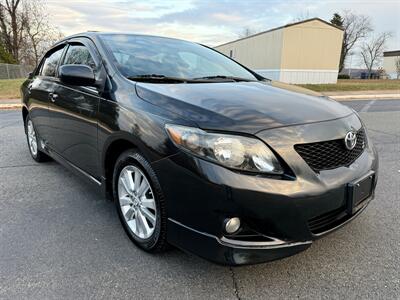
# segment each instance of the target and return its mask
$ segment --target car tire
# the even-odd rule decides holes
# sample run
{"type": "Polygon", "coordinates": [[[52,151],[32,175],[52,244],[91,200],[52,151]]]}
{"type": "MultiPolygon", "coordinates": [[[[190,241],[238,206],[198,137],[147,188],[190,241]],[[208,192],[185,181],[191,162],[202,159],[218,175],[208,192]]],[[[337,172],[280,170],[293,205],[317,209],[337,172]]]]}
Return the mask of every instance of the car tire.
{"type": "Polygon", "coordinates": [[[39,145],[39,138],[36,132],[35,126],[34,125],[29,115],[26,117],[25,124],[25,130],[28,146],[29,151],[32,157],[35,161],[40,163],[42,162],[49,161],[50,157],[46,154],[41,151],[39,145]]]}
{"type": "MultiPolygon", "coordinates": [[[[166,229],[167,220],[165,200],[158,180],[154,171],[149,163],[141,154],[134,150],[128,150],[120,155],[115,164],[113,174],[113,183],[112,187],[114,200],[120,221],[129,237],[137,246],[148,252],[155,253],[165,251],[168,247],[166,237],[167,227],[166,229]],[[146,185],[146,180],[149,187],[146,192],[141,191],[141,187],[146,185]]],[[[146,189],[145,186],[142,190],[146,189]]]]}

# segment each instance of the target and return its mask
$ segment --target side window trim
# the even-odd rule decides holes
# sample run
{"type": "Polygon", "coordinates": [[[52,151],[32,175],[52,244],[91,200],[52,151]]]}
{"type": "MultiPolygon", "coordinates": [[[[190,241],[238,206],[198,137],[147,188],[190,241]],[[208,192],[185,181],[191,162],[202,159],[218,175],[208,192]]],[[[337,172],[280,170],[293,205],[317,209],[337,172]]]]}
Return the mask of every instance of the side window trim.
{"type": "Polygon", "coordinates": [[[59,68],[62,64],[62,63],[64,60],[67,52],[69,48],[69,46],[68,42],[64,45],[63,52],[61,56],[59,61],[58,62],[56,69],[56,74],[55,78],[59,79],[59,68]]]}
{"type": "Polygon", "coordinates": [[[45,54],[41,59],[38,65],[37,65],[35,70],[34,73],[35,76],[40,76],[41,71],[43,67],[45,61],[47,57],[46,56],[45,54]]]}
{"type": "MultiPolygon", "coordinates": [[[[74,45],[78,45],[83,46],[88,50],[95,64],[96,68],[94,71],[97,72],[101,66],[101,59],[99,58],[100,54],[91,40],[86,38],[75,38],[68,41],[68,46],[74,45]]],[[[64,56],[63,63],[64,63],[65,58],[64,56]]]]}
{"type": "Polygon", "coordinates": [[[39,77],[45,78],[48,79],[58,79],[58,70],[61,62],[64,58],[68,45],[65,43],[58,45],[46,52],[42,59],[35,75],[39,77]],[[55,52],[62,49],[62,53],[59,60],[58,60],[55,71],[55,76],[50,76],[42,75],[41,73],[43,69],[43,67],[47,58],[49,57],[55,52]]]}

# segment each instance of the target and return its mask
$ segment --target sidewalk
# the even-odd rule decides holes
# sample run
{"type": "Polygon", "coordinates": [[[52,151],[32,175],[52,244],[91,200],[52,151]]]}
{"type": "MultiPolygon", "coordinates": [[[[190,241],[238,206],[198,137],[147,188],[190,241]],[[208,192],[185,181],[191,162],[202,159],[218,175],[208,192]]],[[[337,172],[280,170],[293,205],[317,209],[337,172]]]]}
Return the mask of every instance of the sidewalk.
{"type": "Polygon", "coordinates": [[[327,92],[321,93],[325,96],[327,96],[335,100],[340,101],[364,100],[375,100],[400,99],[400,90],[368,90],[366,91],[343,91],[331,92],[327,92]]]}
{"type": "Polygon", "coordinates": [[[19,99],[0,99],[0,110],[15,109],[19,109],[22,107],[21,100],[19,99]]]}

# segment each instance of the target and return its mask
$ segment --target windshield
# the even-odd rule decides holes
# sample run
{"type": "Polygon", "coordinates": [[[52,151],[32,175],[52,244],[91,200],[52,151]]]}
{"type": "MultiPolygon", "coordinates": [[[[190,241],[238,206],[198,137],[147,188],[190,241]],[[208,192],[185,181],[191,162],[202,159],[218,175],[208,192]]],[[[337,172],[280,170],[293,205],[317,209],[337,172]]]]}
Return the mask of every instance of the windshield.
{"type": "Polygon", "coordinates": [[[148,36],[121,34],[103,34],[101,39],[110,53],[112,54],[114,62],[121,73],[128,78],[133,78],[146,75],[153,75],[189,79],[219,76],[241,78],[245,80],[258,80],[254,75],[238,64],[219,53],[201,45],[185,41],[167,38],[148,36]]]}

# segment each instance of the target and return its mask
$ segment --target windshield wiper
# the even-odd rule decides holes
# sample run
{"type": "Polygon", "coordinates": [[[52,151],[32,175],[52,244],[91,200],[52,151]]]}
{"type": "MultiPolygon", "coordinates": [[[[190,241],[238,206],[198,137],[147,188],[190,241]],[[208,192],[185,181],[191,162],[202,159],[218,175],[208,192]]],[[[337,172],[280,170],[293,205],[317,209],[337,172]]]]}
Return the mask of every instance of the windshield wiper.
{"type": "Polygon", "coordinates": [[[172,77],[163,75],[155,74],[144,74],[142,75],[128,76],[127,78],[130,80],[136,81],[147,82],[155,82],[174,83],[185,83],[192,80],[178,77],[172,77]]]}
{"type": "Polygon", "coordinates": [[[191,79],[194,80],[212,80],[216,79],[216,80],[220,79],[232,81],[255,81],[257,80],[253,80],[239,77],[231,76],[220,75],[217,75],[213,76],[209,76],[194,78],[191,79]]]}
{"type": "Polygon", "coordinates": [[[209,76],[194,78],[186,78],[166,76],[161,74],[141,74],[143,75],[128,76],[127,78],[134,81],[146,82],[165,83],[196,83],[205,82],[205,83],[209,82],[222,81],[226,82],[227,81],[231,82],[244,81],[256,81],[254,80],[231,76],[218,75],[214,76],[209,76]]]}

